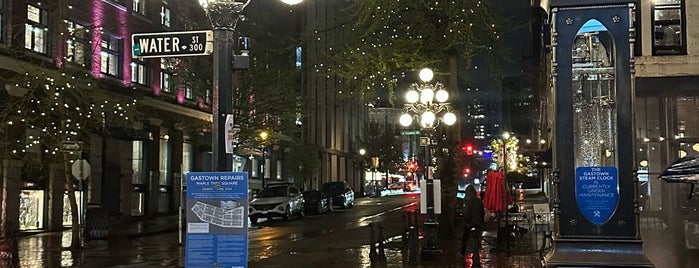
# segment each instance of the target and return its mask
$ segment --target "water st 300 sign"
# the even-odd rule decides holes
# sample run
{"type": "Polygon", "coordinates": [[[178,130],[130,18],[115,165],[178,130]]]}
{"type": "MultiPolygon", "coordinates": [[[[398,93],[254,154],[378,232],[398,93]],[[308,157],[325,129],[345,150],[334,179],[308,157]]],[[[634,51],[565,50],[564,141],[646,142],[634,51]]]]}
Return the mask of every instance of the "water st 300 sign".
{"type": "Polygon", "coordinates": [[[209,55],[213,52],[213,31],[188,31],[186,32],[168,32],[146,33],[138,33],[132,35],[132,51],[133,57],[138,58],[173,57],[209,55]]]}

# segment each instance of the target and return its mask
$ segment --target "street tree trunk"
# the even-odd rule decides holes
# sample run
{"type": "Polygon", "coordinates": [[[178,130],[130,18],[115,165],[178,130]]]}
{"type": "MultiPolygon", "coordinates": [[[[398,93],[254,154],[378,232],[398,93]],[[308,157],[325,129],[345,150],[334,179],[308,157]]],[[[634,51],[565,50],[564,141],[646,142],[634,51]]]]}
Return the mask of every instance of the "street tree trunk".
{"type": "Polygon", "coordinates": [[[69,153],[64,153],[63,161],[64,167],[65,183],[70,205],[71,215],[71,230],[72,236],[70,248],[81,248],[80,225],[79,220],[81,215],[78,213],[78,209],[77,202],[75,194],[75,189],[74,185],[76,180],[72,177],[69,153]]]}

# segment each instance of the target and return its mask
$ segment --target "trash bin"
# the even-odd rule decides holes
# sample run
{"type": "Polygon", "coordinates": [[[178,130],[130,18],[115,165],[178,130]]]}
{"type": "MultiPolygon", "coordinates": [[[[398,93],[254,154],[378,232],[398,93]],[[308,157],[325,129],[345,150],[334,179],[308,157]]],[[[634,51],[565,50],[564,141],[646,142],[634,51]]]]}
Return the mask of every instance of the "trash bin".
{"type": "Polygon", "coordinates": [[[88,205],[87,210],[85,216],[85,226],[83,235],[84,239],[107,239],[109,231],[109,224],[108,215],[106,209],[98,205],[88,205]]]}

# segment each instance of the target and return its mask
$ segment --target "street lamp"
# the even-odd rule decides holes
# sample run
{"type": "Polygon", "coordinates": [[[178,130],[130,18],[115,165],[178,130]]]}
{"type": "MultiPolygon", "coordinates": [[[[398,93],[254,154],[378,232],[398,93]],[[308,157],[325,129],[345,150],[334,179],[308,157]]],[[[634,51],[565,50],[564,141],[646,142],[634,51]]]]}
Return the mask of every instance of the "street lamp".
{"type": "Polygon", "coordinates": [[[435,218],[434,211],[434,179],[430,176],[431,152],[430,146],[432,138],[432,131],[442,122],[447,125],[453,125],[457,119],[455,114],[451,112],[449,104],[447,102],[449,95],[444,85],[438,82],[430,84],[434,74],[430,68],[424,68],[419,72],[419,76],[422,83],[413,83],[406,94],[406,102],[404,112],[399,119],[400,124],[406,127],[411,125],[414,119],[419,122],[419,127],[430,136],[420,139],[428,141],[420,145],[425,146],[425,163],[426,199],[427,215],[424,223],[425,233],[425,240],[421,252],[421,256],[436,256],[442,252],[439,248],[437,242],[437,231],[438,223],[435,218]]]}
{"type": "MultiPolygon", "coordinates": [[[[226,151],[226,121],[228,116],[233,114],[233,85],[232,76],[234,59],[240,59],[240,62],[247,62],[247,54],[235,55],[234,47],[235,43],[234,31],[242,12],[251,0],[242,3],[234,0],[199,0],[200,5],[204,8],[213,28],[214,47],[213,56],[213,77],[214,81],[213,92],[213,101],[212,113],[213,117],[212,140],[212,171],[232,171],[232,154],[226,151]]],[[[294,5],[304,0],[282,0],[286,3],[294,5]]]]}
{"type": "Polygon", "coordinates": [[[262,130],[258,135],[259,140],[261,144],[262,160],[260,178],[261,176],[262,188],[266,187],[266,178],[267,174],[266,169],[268,168],[266,164],[266,158],[267,142],[269,137],[269,133],[265,130],[262,130]]]}

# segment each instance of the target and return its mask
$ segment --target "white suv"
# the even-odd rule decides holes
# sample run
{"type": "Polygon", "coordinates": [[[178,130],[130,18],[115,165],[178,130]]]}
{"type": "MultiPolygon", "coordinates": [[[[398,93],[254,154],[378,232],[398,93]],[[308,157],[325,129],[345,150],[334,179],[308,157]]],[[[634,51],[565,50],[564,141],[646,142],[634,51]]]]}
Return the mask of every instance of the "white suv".
{"type": "Polygon", "coordinates": [[[303,195],[296,186],[291,185],[291,183],[276,183],[268,185],[259,192],[251,201],[249,211],[249,216],[252,223],[256,224],[259,218],[264,218],[271,219],[274,217],[281,217],[285,220],[289,220],[291,216],[295,214],[302,218],[305,216],[304,211],[304,202],[303,195]]]}

